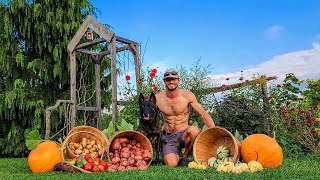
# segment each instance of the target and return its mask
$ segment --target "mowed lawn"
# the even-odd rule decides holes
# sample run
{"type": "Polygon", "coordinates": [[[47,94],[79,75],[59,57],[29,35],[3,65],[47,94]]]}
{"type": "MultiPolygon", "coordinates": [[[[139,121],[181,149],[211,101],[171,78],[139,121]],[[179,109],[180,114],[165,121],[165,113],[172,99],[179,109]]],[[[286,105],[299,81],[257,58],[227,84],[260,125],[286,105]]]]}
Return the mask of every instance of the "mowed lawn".
{"type": "Polygon", "coordinates": [[[314,155],[312,156],[308,156],[296,158],[291,157],[289,158],[285,158],[282,166],[276,169],[265,169],[264,171],[255,173],[247,173],[237,174],[218,172],[213,169],[199,170],[191,169],[184,167],[171,168],[161,165],[152,165],[146,170],[141,170],[118,172],[107,172],[86,174],[82,173],[56,172],[33,174],[29,169],[26,158],[0,158],[0,179],[6,179],[4,180],[15,179],[23,180],[28,179],[76,179],[74,180],[83,179],[126,179],[130,180],[139,179],[162,179],[166,180],[173,179],[227,179],[225,180],[234,179],[270,179],[274,180],[281,179],[285,179],[290,180],[295,179],[299,179],[303,180],[308,179],[320,179],[320,155],[314,155]]]}

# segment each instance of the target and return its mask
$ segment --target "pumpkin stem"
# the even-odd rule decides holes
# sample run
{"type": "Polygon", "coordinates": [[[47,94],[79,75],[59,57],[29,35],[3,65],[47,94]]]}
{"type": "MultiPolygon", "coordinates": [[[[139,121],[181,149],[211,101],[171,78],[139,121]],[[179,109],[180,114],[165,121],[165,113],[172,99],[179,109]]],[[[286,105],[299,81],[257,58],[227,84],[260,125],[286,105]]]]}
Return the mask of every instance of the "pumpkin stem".
{"type": "Polygon", "coordinates": [[[256,153],[256,162],[258,159],[258,155],[259,155],[257,151],[255,151],[256,153]]]}

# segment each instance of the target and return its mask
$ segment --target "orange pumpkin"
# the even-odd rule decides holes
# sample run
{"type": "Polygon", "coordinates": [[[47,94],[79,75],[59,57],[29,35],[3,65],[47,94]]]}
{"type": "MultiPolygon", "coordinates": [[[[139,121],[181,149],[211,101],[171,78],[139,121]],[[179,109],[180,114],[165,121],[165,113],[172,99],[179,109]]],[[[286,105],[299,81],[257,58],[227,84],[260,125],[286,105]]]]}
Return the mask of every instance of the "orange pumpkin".
{"type": "Polygon", "coordinates": [[[54,142],[50,141],[44,141],[37,146],[36,149],[32,150],[29,154],[28,158],[28,162],[30,169],[33,173],[46,172],[53,171],[55,165],[63,161],[64,161],[61,149],[60,149],[59,145],[54,142]]]}
{"type": "Polygon", "coordinates": [[[244,162],[248,163],[253,160],[261,163],[263,167],[268,168],[273,168],[277,167],[281,165],[283,160],[283,154],[282,149],[278,143],[277,144],[276,140],[264,134],[254,134],[249,136],[244,139],[241,145],[241,156],[244,161],[244,162]]]}

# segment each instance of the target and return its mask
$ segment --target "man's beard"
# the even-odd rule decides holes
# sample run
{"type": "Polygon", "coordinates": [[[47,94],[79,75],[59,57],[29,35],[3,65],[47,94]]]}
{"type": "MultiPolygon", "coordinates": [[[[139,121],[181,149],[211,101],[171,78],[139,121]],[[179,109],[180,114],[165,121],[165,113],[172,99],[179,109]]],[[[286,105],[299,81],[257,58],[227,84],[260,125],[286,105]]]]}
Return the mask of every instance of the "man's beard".
{"type": "Polygon", "coordinates": [[[172,92],[173,91],[177,89],[178,87],[179,86],[175,86],[175,87],[170,89],[168,85],[166,87],[168,91],[172,92]]]}

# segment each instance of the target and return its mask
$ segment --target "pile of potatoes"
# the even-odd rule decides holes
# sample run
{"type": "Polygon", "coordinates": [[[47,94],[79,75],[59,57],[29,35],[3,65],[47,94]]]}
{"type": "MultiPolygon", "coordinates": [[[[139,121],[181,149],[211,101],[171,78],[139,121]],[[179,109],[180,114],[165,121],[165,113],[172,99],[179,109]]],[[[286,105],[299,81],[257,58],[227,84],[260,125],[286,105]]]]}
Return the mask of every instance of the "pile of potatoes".
{"type": "Polygon", "coordinates": [[[68,144],[69,148],[72,152],[73,153],[77,156],[79,155],[83,155],[90,154],[90,156],[94,158],[97,157],[101,157],[103,154],[103,149],[100,143],[95,140],[91,140],[84,137],[83,137],[81,141],[82,142],[69,142],[68,144]]]}
{"type": "Polygon", "coordinates": [[[135,170],[139,169],[140,170],[149,168],[148,167],[148,163],[152,160],[152,156],[151,152],[141,145],[141,143],[136,140],[129,137],[118,137],[113,140],[110,147],[109,152],[109,159],[110,163],[107,170],[110,172],[117,171],[131,170],[135,170]]]}

